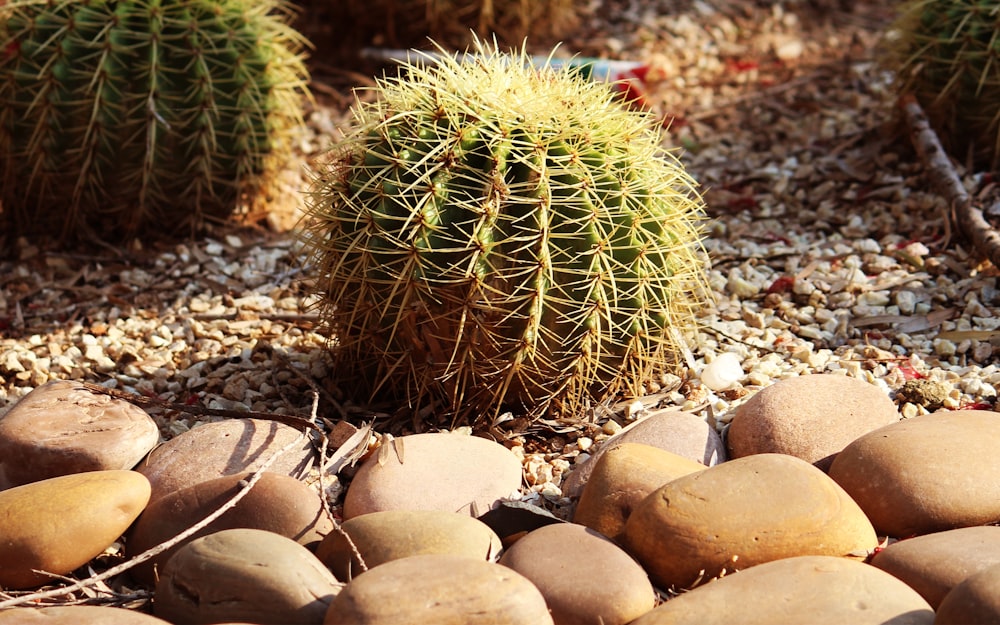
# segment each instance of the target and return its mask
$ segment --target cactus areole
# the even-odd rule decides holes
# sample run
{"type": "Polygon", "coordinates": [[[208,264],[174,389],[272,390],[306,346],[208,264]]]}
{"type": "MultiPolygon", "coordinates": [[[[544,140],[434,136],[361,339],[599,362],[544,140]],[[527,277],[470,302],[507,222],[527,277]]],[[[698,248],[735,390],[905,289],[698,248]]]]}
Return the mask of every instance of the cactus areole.
{"type": "Polygon", "coordinates": [[[660,134],[649,115],[622,107],[605,84],[593,83],[573,71],[532,67],[524,50],[507,54],[478,42],[472,62],[446,56],[436,64],[413,62],[377,85],[378,101],[355,107],[355,129],[332,153],[329,167],[315,182],[304,240],[319,274],[320,298],[343,373],[356,373],[368,392],[403,395],[412,408],[479,424],[506,411],[525,416],[566,416],[619,393],[641,394],[645,381],[672,363],[704,300],[700,226],[703,205],[693,182],[673,155],[660,149],[660,134]]]}

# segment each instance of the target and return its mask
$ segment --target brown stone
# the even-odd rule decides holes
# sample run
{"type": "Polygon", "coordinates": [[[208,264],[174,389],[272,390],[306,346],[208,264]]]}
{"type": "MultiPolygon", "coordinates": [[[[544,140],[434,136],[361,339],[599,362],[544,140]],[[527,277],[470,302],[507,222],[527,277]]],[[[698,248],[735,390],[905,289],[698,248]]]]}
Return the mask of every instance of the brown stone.
{"type": "Polygon", "coordinates": [[[429,433],[401,437],[393,440],[360,467],[349,488],[344,503],[344,519],[372,512],[399,509],[432,509],[471,514],[476,517],[487,511],[499,500],[517,492],[522,481],[522,469],[520,460],[504,446],[483,438],[453,433],[429,433]]]}
{"type": "MultiPolygon", "coordinates": [[[[225,529],[250,528],[270,531],[292,539],[304,545],[320,541],[333,527],[333,521],[325,510],[318,493],[306,484],[290,476],[265,472],[246,496],[214,522],[177,546],[131,569],[133,577],[146,584],[155,584],[154,567],[161,567],[180,547],[196,538],[225,529]]],[[[151,503],[138,519],[129,535],[126,545],[130,558],[172,538],[217,510],[242,489],[244,484],[254,473],[246,472],[199,483],[166,495],[151,503]]]]}
{"type": "Polygon", "coordinates": [[[981,624],[985,625],[1000,623],[1000,565],[994,565],[971,576],[954,587],[945,597],[938,608],[935,625],[962,625],[981,624]]]}
{"type": "Polygon", "coordinates": [[[154,610],[157,616],[173,623],[202,624],[244,621],[264,625],[314,625],[321,622],[340,585],[330,571],[303,546],[288,538],[265,530],[240,528],[224,530],[197,539],[183,546],[164,566],[156,587],[154,610]]]}
{"type": "Polygon", "coordinates": [[[640,561],[655,583],[662,587],[688,588],[702,581],[774,560],[803,555],[849,556],[864,559],[879,543],[870,523],[861,510],[834,481],[814,466],[795,457],[781,454],[759,454],[730,461],[674,480],[656,490],[639,504],[626,523],[623,542],[627,550],[640,561]]]}
{"type": "Polygon", "coordinates": [[[69,474],[102,470],[125,470],[133,468],[159,441],[159,431],[153,419],[139,408],[125,401],[89,390],[80,382],[52,381],[39,386],[15,404],[0,420],[0,489],[69,474]]]}
{"type": "Polygon", "coordinates": [[[802,556],[765,563],[722,578],[673,598],[635,621],[631,625],[805,625],[932,625],[935,613],[920,596],[902,582],[881,570],[849,559],[826,556],[802,556]]]}
{"type": "MultiPolygon", "coordinates": [[[[256,470],[274,454],[300,437],[301,432],[296,428],[276,422],[256,419],[229,419],[200,425],[179,435],[155,449],[137,469],[149,478],[153,491],[151,500],[201,482],[233,474],[256,470]]],[[[298,477],[304,474],[312,464],[315,453],[311,442],[307,436],[292,449],[284,452],[268,469],[272,472],[298,477]]]]}
{"type": "Polygon", "coordinates": [[[644,570],[622,549],[595,531],[578,524],[560,523],[536,529],[520,539],[504,552],[499,562],[525,576],[540,590],[551,612],[555,625],[625,625],[654,608],[656,600],[655,592],[644,570]]]}
{"type": "Polygon", "coordinates": [[[955,586],[972,575],[991,566],[1000,564],[1000,527],[994,526],[962,528],[920,536],[891,544],[873,557],[870,563],[900,579],[918,592],[936,609],[946,594],[955,586]]]}
{"type": "Polygon", "coordinates": [[[899,420],[900,416],[893,401],[878,387],[858,379],[842,375],[815,374],[783,379],[760,391],[737,408],[728,431],[727,443],[730,457],[735,458],[762,453],[782,453],[796,456],[826,471],[835,457],[845,446],[866,433],[899,420]]]}
{"type": "Polygon", "coordinates": [[[59,575],[68,574],[97,556],[118,539],[147,504],[150,493],[149,483],[141,474],[131,471],[114,470],[73,474],[31,483],[0,492],[0,588],[21,589],[37,586],[52,580],[50,576],[33,572],[33,569],[59,575]]]}
{"type": "Polygon", "coordinates": [[[990,476],[1000,475],[1000,430],[997,413],[989,411],[947,411],[918,416],[886,426],[861,437],[847,446],[835,460],[828,472],[864,510],[879,533],[900,538],[958,528],[983,525],[1000,520],[1000,481],[990,476]]]}
{"type": "Polygon", "coordinates": [[[391,561],[359,575],[341,591],[327,612],[324,625],[458,625],[553,625],[543,597],[536,587],[523,576],[509,568],[482,560],[447,554],[425,554],[391,561]]]}
{"type": "Polygon", "coordinates": [[[608,449],[599,459],[585,486],[575,510],[573,521],[591,528],[613,539],[618,539],[632,510],[648,495],[663,485],[681,476],[705,469],[705,465],[664,450],[647,445],[635,443],[620,443],[608,449]]]}
{"type": "Polygon", "coordinates": [[[500,538],[484,523],[468,515],[438,510],[387,510],[354,517],[343,522],[339,530],[331,532],[325,537],[316,550],[317,557],[332,570],[338,579],[349,581],[366,569],[361,566],[372,568],[390,561],[410,556],[435,553],[456,555],[491,560],[501,549],[500,538]]]}
{"type": "Polygon", "coordinates": [[[170,625],[168,622],[150,615],[129,609],[101,606],[72,605],[68,606],[54,606],[41,608],[29,607],[0,611],[0,624],[5,625],[170,625]]]}

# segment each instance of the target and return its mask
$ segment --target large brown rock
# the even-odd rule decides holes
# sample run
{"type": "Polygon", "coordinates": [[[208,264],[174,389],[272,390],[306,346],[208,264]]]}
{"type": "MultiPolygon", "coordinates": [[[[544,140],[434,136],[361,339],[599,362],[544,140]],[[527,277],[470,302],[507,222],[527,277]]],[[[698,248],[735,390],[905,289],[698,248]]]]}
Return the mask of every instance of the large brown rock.
{"type": "Polygon", "coordinates": [[[453,433],[428,433],[400,437],[390,442],[385,449],[362,464],[349,487],[344,504],[344,519],[378,511],[400,509],[432,509],[464,513],[478,516],[486,512],[499,500],[517,492],[522,481],[522,469],[520,460],[504,446],[483,438],[453,433]]]}
{"type": "Polygon", "coordinates": [[[321,622],[340,585],[331,572],[303,546],[288,538],[263,530],[242,528],[225,530],[196,539],[183,547],[166,563],[156,586],[154,611],[157,616],[173,623],[197,624],[245,622],[267,625],[314,625],[321,622]]]}
{"type": "Polygon", "coordinates": [[[938,609],[934,625],[987,625],[1000,623],[1000,565],[994,565],[971,576],[955,587],[945,596],[938,609]]]}
{"type": "Polygon", "coordinates": [[[574,513],[573,521],[591,528],[613,539],[618,539],[632,510],[648,495],[663,485],[681,476],[705,469],[705,465],[659,448],[637,443],[620,443],[608,449],[599,459],[584,488],[574,513]]]}
{"type": "MultiPolygon", "coordinates": [[[[170,493],[204,481],[257,469],[273,455],[300,437],[301,433],[297,428],[271,421],[254,419],[229,419],[200,425],[179,435],[155,449],[137,469],[149,479],[152,486],[152,501],[170,493]]],[[[283,453],[268,469],[272,472],[298,477],[304,474],[312,464],[315,454],[312,444],[308,437],[304,437],[299,445],[283,453]]]]}
{"type": "Polygon", "coordinates": [[[725,577],[673,598],[635,621],[631,625],[929,625],[934,622],[934,612],[920,596],[902,582],[881,570],[849,559],[826,556],[802,556],[765,563],[725,577]]]}
{"type": "Polygon", "coordinates": [[[783,379],[760,391],[738,407],[729,427],[727,441],[730,457],[734,458],[763,453],[783,453],[798,457],[824,470],[828,469],[834,458],[845,446],[866,433],[897,421],[900,417],[893,401],[879,388],[861,380],[841,375],[814,374],[783,379]]]}
{"type": "Polygon", "coordinates": [[[688,588],[702,581],[774,560],[803,555],[848,556],[863,559],[877,546],[878,540],[870,523],[861,510],[834,481],[813,465],[794,457],[781,454],[760,454],[734,460],[673,480],[655,491],[639,504],[627,521],[623,537],[625,548],[641,562],[656,584],[662,587],[688,588]]]}
{"type": "MultiPolygon", "coordinates": [[[[270,531],[292,539],[304,545],[320,541],[333,527],[333,522],[323,505],[318,493],[307,485],[292,477],[265,471],[248,494],[212,523],[178,545],[135,567],[131,571],[134,577],[145,584],[155,584],[154,568],[160,567],[182,546],[199,537],[225,529],[250,528],[270,531]]],[[[151,503],[141,515],[130,532],[126,545],[129,557],[134,556],[172,538],[200,521],[220,508],[242,489],[244,482],[254,475],[248,472],[219,478],[199,483],[166,495],[151,503]]]]}
{"type": "Polygon", "coordinates": [[[437,553],[492,560],[501,549],[501,539],[484,523],[468,515],[438,510],[387,510],[354,517],[343,522],[338,530],[328,534],[318,546],[316,556],[329,567],[340,580],[349,581],[362,572],[390,561],[410,556],[437,553]]]}
{"type": "Polygon", "coordinates": [[[482,560],[447,554],[425,554],[391,561],[359,575],[344,588],[331,605],[323,621],[324,625],[461,625],[552,625],[553,622],[540,591],[526,578],[509,568],[482,560]]]}
{"type": "Polygon", "coordinates": [[[64,576],[93,559],[119,538],[147,504],[150,494],[149,482],[140,474],[132,471],[113,470],[81,473],[57,477],[24,485],[0,492],[0,588],[21,589],[37,586],[52,580],[50,576],[34,572],[33,569],[64,576]]]}
{"type": "Polygon", "coordinates": [[[623,550],[603,536],[581,525],[562,523],[539,528],[522,537],[503,553],[500,563],[525,576],[540,590],[548,605],[555,625],[625,625],[653,608],[656,601],[655,592],[644,570],[623,550]]]}
{"type": "Polygon", "coordinates": [[[0,612],[0,625],[171,625],[167,622],[151,615],[128,609],[102,606],[71,605],[67,606],[54,606],[41,608],[29,607],[21,607],[0,612]]]}
{"type": "Polygon", "coordinates": [[[958,528],[988,524],[1000,520],[1000,480],[992,478],[1000,473],[1000,430],[997,413],[989,411],[946,411],[914,417],[876,430],[849,444],[835,459],[829,473],[865,511],[878,532],[900,538],[958,528]]]}
{"type": "Polygon", "coordinates": [[[131,403],[89,390],[81,383],[69,381],[52,381],[39,386],[15,404],[0,420],[0,489],[69,474],[102,470],[125,470],[133,468],[159,441],[159,432],[154,420],[142,410],[131,403]]]}
{"type": "Polygon", "coordinates": [[[920,536],[891,544],[872,557],[871,564],[895,576],[916,590],[936,609],[948,592],[962,581],[980,571],[1000,563],[1000,527],[994,526],[962,528],[920,536]]]}

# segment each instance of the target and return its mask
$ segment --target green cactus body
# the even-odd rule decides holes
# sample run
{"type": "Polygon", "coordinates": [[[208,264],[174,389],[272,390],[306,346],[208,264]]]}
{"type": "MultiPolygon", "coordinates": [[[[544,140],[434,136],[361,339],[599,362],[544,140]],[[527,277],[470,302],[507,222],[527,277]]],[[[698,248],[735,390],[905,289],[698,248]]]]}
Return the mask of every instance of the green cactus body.
{"type": "Polygon", "coordinates": [[[193,226],[205,219],[229,216],[241,201],[265,185],[270,172],[288,157],[288,131],[301,123],[301,101],[306,75],[299,53],[303,40],[286,25],[282,4],[271,0],[122,0],[16,0],[0,7],[0,37],[8,43],[0,62],[0,101],[7,103],[0,111],[0,167],[4,216],[16,231],[72,234],[79,228],[91,229],[102,239],[193,226]]]}
{"type": "Polygon", "coordinates": [[[659,147],[659,135],[647,115],[622,108],[606,85],[591,83],[574,72],[532,69],[524,52],[508,56],[480,44],[475,62],[462,64],[450,57],[435,66],[408,65],[398,78],[381,81],[379,101],[355,108],[356,129],[334,152],[330,169],[316,181],[305,240],[320,274],[321,295],[344,369],[358,371],[369,389],[403,393],[417,410],[430,405],[463,419],[492,416],[501,408],[537,416],[550,407],[564,414],[618,392],[639,393],[651,374],[669,365],[704,298],[700,237],[701,201],[679,162],[659,147]]]}
{"type": "Polygon", "coordinates": [[[1000,163],[1000,0],[909,0],[902,5],[899,18],[888,36],[892,68],[897,72],[901,92],[914,94],[924,108],[945,145],[958,157],[964,159],[971,153],[975,160],[995,169],[1000,163]]]}

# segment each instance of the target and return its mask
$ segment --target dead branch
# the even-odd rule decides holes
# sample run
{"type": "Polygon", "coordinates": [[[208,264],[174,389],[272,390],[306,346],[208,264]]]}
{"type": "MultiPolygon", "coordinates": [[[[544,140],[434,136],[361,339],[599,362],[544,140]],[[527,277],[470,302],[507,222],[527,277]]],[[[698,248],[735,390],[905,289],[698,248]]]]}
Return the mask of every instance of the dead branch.
{"type": "Polygon", "coordinates": [[[984,218],[983,211],[974,204],[947,154],[944,150],[936,133],[931,127],[926,115],[912,94],[901,96],[899,104],[909,130],[911,140],[927,172],[933,186],[943,195],[950,205],[958,228],[972,243],[975,249],[986,257],[996,266],[1000,267],[1000,235],[984,218]]]}

